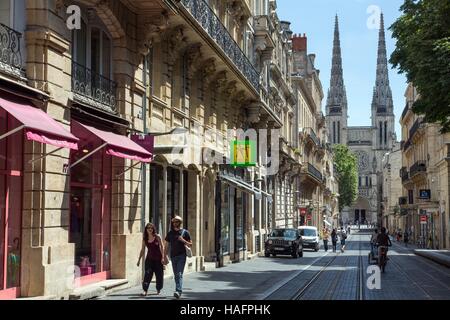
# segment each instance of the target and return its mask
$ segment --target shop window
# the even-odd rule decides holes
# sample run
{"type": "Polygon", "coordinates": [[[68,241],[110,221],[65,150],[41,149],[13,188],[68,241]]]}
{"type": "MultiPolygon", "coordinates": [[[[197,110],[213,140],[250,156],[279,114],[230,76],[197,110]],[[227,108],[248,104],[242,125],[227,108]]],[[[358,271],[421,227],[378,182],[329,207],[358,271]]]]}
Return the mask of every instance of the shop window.
{"type": "Polygon", "coordinates": [[[235,223],[236,241],[235,245],[236,247],[236,251],[239,251],[243,249],[244,241],[244,220],[244,212],[245,208],[244,203],[244,194],[241,190],[236,190],[235,215],[235,223]]]}
{"type": "Polygon", "coordinates": [[[221,239],[220,243],[222,252],[224,255],[230,253],[230,188],[227,183],[222,183],[221,202],[221,239]]]}
{"type": "Polygon", "coordinates": [[[167,225],[168,223],[166,231],[170,230],[171,224],[171,219],[175,216],[180,215],[180,170],[176,168],[168,167],[167,170],[167,225]]]}
{"type": "MultiPolygon", "coordinates": [[[[23,140],[23,136],[20,132],[9,136],[0,140],[0,291],[7,289],[16,288],[20,286],[21,239],[22,193],[23,140]]],[[[0,136],[20,126],[19,122],[9,115],[2,109],[0,109],[0,136]]]]}
{"type": "MultiPolygon", "coordinates": [[[[75,166],[71,171],[70,212],[70,242],[75,244],[75,264],[79,267],[77,276],[87,276],[98,273],[110,271],[111,247],[111,190],[112,160],[111,156],[106,155],[105,151],[98,151],[75,166]]],[[[73,163],[90,151],[99,146],[99,142],[94,141],[81,147],[79,151],[71,153],[71,163],[73,163]]]]}
{"type": "Polygon", "coordinates": [[[150,169],[151,170],[150,177],[151,184],[150,205],[150,211],[151,209],[150,218],[152,223],[154,223],[157,228],[159,233],[163,232],[162,218],[162,214],[164,211],[164,186],[164,179],[163,175],[164,171],[164,167],[156,164],[151,164],[150,169]]]}

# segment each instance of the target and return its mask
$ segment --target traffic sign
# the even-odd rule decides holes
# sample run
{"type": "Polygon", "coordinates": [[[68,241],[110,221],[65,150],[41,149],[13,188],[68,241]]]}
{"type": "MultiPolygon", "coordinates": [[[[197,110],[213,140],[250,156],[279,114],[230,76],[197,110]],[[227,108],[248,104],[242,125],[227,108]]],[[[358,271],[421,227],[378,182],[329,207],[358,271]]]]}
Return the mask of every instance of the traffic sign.
{"type": "Polygon", "coordinates": [[[420,223],[423,224],[427,224],[427,216],[425,215],[421,215],[420,218],[420,223]]]}

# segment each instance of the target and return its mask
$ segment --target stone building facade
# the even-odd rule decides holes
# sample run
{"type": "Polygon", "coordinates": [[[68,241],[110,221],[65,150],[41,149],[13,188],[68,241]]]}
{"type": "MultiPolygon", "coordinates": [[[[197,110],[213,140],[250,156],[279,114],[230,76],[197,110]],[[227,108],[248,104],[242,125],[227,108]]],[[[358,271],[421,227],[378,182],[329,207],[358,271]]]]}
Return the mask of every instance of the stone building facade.
{"type": "Polygon", "coordinates": [[[386,46],[383,14],[381,15],[378,48],[376,75],[376,82],[374,88],[371,109],[371,126],[365,127],[361,126],[355,127],[348,126],[348,108],[346,92],[344,81],[338,19],[336,15],[330,87],[326,105],[326,116],[330,142],[334,144],[345,144],[358,156],[359,186],[359,194],[356,203],[350,208],[344,208],[342,215],[342,223],[348,223],[365,222],[376,223],[380,217],[382,160],[385,153],[391,151],[396,141],[392,94],[389,82],[386,46]]]}
{"type": "Polygon", "coordinates": [[[318,227],[335,225],[338,212],[337,202],[338,194],[338,187],[333,168],[333,157],[330,142],[329,144],[325,118],[322,112],[322,101],[324,96],[321,82],[319,76],[319,71],[315,67],[315,54],[309,54],[307,48],[307,35],[294,35],[293,39],[294,69],[292,75],[292,80],[297,99],[297,129],[299,140],[297,150],[300,154],[301,168],[297,181],[299,193],[298,209],[300,212],[299,225],[313,225],[318,227]]]}
{"type": "Polygon", "coordinates": [[[400,173],[403,186],[403,193],[399,200],[401,210],[399,219],[401,228],[411,233],[411,239],[420,245],[427,248],[449,248],[449,195],[449,153],[450,135],[441,133],[439,124],[425,123],[422,116],[415,114],[412,110],[412,105],[420,96],[413,84],[409,84],[405,94],[406,104],[400,120],[402,127],[402,140],[401,144],[402,154],[402,166],[400,173]]]}
{"type": "Polygon", "coordinates": [[[400,215],[400,208],[398,200],[403,194],[403,189],[401,179],[398,173],[402,166],[402,153],[399,142],[397,143],[391,152],[385,154],[382,163],[382,200],[381,204],[382,216],[382,226],[386,227],[391,233],[399,229],[399,223],[398,219],[400,215]]]}
{"type": "Polygon", "coordinates": [[[116,286],[134,286],[141,282],[142,270],[136,266],[145,222],[152,221],[162,235],[168,231],[172,216],[181,215],[193,238],[193,257],[188,259],[186,271],[201,271],[246,259],[262,251],[267,233],[276,226],[297,226],[303,223],[298,208],[314,195],[315,216],[309,223],[319,225],[323,208],[328,204],[333,209],[334,180],[318,179],[318,171],[324,176],[332,169],[332,153],[327,153],[325,120],[319,111],[322,95],[318,72],[310,62],[303,85],[295,85],[290,23],[278,20],[275,1],[259,0],[206,1],[202,0],[161,1],[17,0],[2,2],[0,33],[9,40],[1,45],[5,58],[0,61],[0,112],[2,124],[0,136],[1,174],[1,238],[0,298],[29,297],[39,296],[61,298],[75,297],[80,288],[114,278],[116,286]],[[258,141],[258,146],[255,166],[242,168],[230,165],[231,142],[237,139],[258,141]],[[36,114],[44,125],[37,125],[29,114],[36,114]],[[301,129],[309,126],[320,138],[301,129]],[[303,179],[316,188],[312,195],[303,179]],[[307,108],[310,120],[302,120],[307,108]],[[315,168],[305,170],[308,160],[315,168]],[[300,110],[299,97],[305,101],[300,110]]]}

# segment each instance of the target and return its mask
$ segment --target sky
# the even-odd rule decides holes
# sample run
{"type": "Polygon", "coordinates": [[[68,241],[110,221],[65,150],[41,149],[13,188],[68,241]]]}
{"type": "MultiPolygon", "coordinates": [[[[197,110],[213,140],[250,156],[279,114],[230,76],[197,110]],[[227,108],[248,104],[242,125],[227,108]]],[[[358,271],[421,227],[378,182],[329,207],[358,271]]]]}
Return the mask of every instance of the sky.
{"type": "MultiPolygon", "coordinates": [[[[291,29],[294,33],[301,34],[305,33],[308,38],[308,53],[316,53],[315,67],[320,70],[320,76],[325,96],[322,107],[325,113],[326,94],[330,85],[330,78],[335,15],[338,13],[345,85],[347,92],[349,113],[348,126],[371,126],[370,114],[373,90],[375,83],[379,25],[379,12],[383,10],[386,30],[386,39],[388,59],[395,48],[395,41],[392,37],[392,32],[386,29],[401,15],[400,8],[404,0],[277,0],[277,13],[280,20],[286,20],[291,22],[291,29]]],[[[399,120],[405,104],[406,77],[400,74],[389,64],[389,77],[393,95],[396,124],[397,139],[401,140],[401,132],[399,120]]]]}

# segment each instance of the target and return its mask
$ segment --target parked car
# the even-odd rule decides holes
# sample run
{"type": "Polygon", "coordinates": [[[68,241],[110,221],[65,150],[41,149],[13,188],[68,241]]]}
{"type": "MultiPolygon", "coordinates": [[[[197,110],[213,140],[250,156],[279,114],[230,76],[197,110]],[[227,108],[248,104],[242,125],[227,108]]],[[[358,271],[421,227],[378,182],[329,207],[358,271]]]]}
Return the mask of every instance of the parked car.
{"type": "Polygon", "coordinates": [[[302,238],[300,234],[299,230],[293,229],[283,228],[279,228],[273,230],[269,235],[265,243],[265,256],[268,257],[271,255],[275,257],[275,256],[280,255],[291,255],[295,259],[303,256],[303,249],[302,238]]]}
{"type": "Polygon", "coordinates": [[[303,242],[303,247],[306,248],[312,249],[316,252],[319,251],[320,247],[320,242],[319,233],[317,228],[312,226],[303,226],[299,227],[299,229],[303,242]]]}

